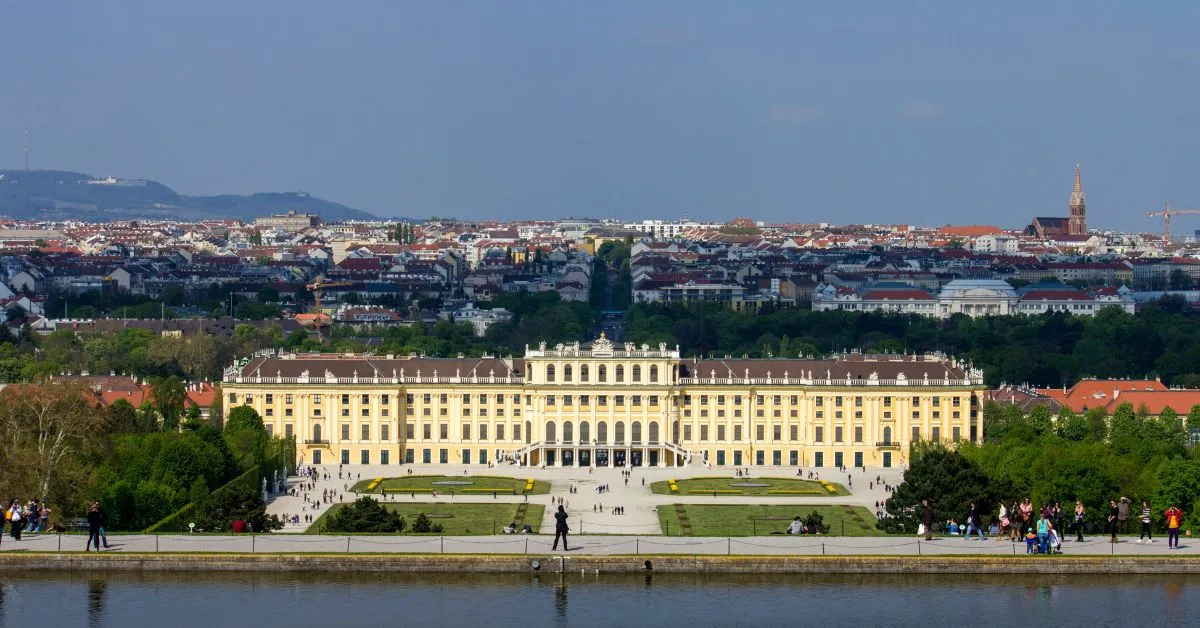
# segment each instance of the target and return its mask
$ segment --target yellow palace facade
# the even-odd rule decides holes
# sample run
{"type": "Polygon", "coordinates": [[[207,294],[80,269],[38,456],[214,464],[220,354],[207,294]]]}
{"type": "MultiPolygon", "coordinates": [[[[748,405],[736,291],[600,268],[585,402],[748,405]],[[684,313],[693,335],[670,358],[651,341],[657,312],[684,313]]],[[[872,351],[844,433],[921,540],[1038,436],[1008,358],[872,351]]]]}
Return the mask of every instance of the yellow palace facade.
{"type": "Polygon", "coordinates": [[[262,354],[226,369],[221,387],[226,411],[243,404],[255,408],[272,434],[295,437],[305,464],[468,464],[515,463],[538,466],[683,466],[888,467],[903,464],[909,443],[918,439],[978,442],[983,433],[983,373],[940,355],[911,356],[850,354],[827,359],[681,359],[677,348],[616,345],[603,337],[593,343],[527,348],[523,358],[446,358],[313,354],[262,354]]]}

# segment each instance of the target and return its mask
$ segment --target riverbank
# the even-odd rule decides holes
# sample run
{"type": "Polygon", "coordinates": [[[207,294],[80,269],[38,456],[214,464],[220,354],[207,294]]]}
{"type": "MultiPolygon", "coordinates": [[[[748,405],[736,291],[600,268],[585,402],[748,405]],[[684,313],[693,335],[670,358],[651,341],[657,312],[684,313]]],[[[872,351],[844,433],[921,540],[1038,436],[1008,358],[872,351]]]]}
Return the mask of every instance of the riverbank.
{"type": "Polygon", "coordinates": [[[0,571],[144,571],[148,572],[209,571],[334,573],[347,572],[450,573],[586,573],[808,574],[1200,574],[1200,557],[1174,556],[1009,556],[920,556],[712,556],[628,555],[623,556],[551,555],[506,556],[457,554],[453,555],[304,554],[266,555],[242,554],[142,554],[125,553],[91,554],[72,553],[28,554],[5,554],[0,561],[0,571]]]}

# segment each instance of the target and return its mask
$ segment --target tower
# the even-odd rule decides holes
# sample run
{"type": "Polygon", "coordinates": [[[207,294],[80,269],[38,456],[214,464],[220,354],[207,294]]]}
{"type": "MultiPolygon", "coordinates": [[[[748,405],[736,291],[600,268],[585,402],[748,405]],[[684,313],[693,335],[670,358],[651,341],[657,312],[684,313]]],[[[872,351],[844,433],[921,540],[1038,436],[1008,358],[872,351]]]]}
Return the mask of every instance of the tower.
{"type": "Polygon", "coordinates": [[[1087,233],[1086,214],[1086,202],[1081,180],[1081,174],[1080,165],[1077,163],[1073,190],[1071,194],[1069,208],[1069,214],[1068,233],[1072,235],[1082,235],[1087,233]]]}

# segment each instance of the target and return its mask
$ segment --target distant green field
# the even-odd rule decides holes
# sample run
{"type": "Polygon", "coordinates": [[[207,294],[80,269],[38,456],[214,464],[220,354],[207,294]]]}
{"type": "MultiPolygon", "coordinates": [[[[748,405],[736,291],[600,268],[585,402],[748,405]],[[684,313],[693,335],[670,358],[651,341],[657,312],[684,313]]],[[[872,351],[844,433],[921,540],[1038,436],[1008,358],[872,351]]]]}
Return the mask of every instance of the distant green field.
{"type": "Polygon", "coordinates": [[[875,527],[875,517],[865,507],[829,505],[708,505],[686,504],[663,504],[657,509],[664,536],[761,536],[783,533],[795,516],[806,517],[815,510],[822,515],[831,535],[860,536],[883,536],[882,532],[875,527]]]}
{"type": "Polygon", "coordinates": [[[818,481],[791,478],[763,477],[731,478],[727,477],[704,477],[678,480],[678,493],[671,493],[668,481],[655,482],[651,484],[652,493],[659,494],[694,495],[773,496],[781,497],[792,496],[826,496],[849,495],[848,491],[841,484],[830,483],[835,492],[831,492],[818,481]]]}
{"type": "MultiPolygon", "coordinates": [[[[384,491],[388,493],[408,493],[429,494],[435,491],[440,495],[491,495],[492,491],[506,495],[521,495],[525,490],[527,479],[510,477],[465,475],[461,476],[423,475],[414,475],[386,478],[371,489],[375,479],[358,481],[352,488],[354,492],[379,494],[384,491]]],[[[535,481],[528,494],[534,495],[550,493],[550,482],[535,481]]]]}
{"type": "MultiPolygon", "coordinates": [[[[419,514],[424,513],[434,522],[443,525],[445,535],[484,535],[499,534],[502,528],[515,521],[522,525],[529,524],[534,532],[538,532],[544,513],[544,506],[539,504],[495,503],[452,504],[396,501],[383,503],[386,507],[401,514],[410,529],[419,514]],[[524,515],[517,522],[519,510],[525,506],[524,515]]],[[[318,534],[322,533],[326,519],[344,504],[335,504],[323,513],[305,533],[318,534]]]]}

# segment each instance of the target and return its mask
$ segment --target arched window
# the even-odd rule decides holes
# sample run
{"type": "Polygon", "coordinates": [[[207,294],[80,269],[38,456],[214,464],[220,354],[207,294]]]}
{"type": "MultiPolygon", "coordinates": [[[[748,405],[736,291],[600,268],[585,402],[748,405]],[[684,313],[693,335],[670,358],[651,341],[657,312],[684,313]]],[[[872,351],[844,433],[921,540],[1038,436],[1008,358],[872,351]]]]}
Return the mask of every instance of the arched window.
{"type": "Polygon", "coordinates": [[[651,365],[649,369],[649,381],[653,383],[658,383],[658,367],[655,365],[651,365]]]}
{"type": "Polygon", "coordinates": [[[528,444],[532,442],[532,426],[531,421],[525,421],[525,442],[528,444]]]}
{"type": "Polygon", "coordinates": [[[563,378],[564,382],[571,382],[573,377],[572,366],[568,364],[569,365],[564,365],[563,372],[563,378]]]}
{"type": "Polygon", "coordinates": [[[624,423],[618,420],[615,424],[615,444],[623,444],[625,434],[624,423]]]}
{"type": "Polygon", "coordinates": [[[563,438],[564,442],[571,442],[574,436],[573,423],[570,421],[565,421],[563,427],[563,438]]]}
{"type": "Polygon", "coordinates": [[[554,442],[556,439],[556,427],[554,421],[548,421],[545,426],[545,438],[547,442],[554,442]]]}
{"type": "Polygon", "coordinates": [[[641,425],[640,421],[633,421],[631,424],[631,442],[636,443],[640,443],[642,434],[641,425]]]}
{"type": "Polygon", "coordinates": [[[608,439],[607,430],[607,423],[603,421],[599,421],[597,428],[597,439],[600,444],[607,444],[608,439]]]}
{"type": "Polygon", "coordinates": [[[624,370],[623,365],[617,365],[615,373],[615,381],[618,383],[622,383],[624,380],[624,370]]]}
{"type": "Polygon", "coordinates": [[[605,383],[606,381],[607,370],[605,365],[600,365],[598,368],[598,379],[597,381],[601,383],[605,383]]]}
{"type": "Polygon", "coordinates": [[[555,382],[555,367],[552,365],[548,365],[546,368],[546,382],[555,382]]]}
{"type": "Polygon", "coordinates": [[[641,382],[641,370],[640,365],[634,365],[632,368],[632,382],[641,382]]]}
{"type": "Polygon", "coordinates": [[[585,444],[589,443],[590,439],[590,434],[589,423],[586,421],[582,421],[580,424],[579,435],[580,442],[585,444]]]}
{"type": "Polygon", "coordinates": [[[657,422],[652,421],[648,425],[648,440],[652,443],[658,442],[659,438],[659,426],[657,422]]]}
{"type": "Polygon", "coordinates": [[[313,441],[319,442],[322,440],[321,435],[321,424],[313,424],[313,441]]]}
{"type": "Polygon", "coordinates": [[[679,441],[679,422],[675,420],[672,424],[672,441],[678,443],[679,441]]]}
{"type": "Polygon", "coordinates": [[[587,365],[581,365],[580,372],[580,382],[588,382],[589,374],[589,369],[587,365]]]}
{"type": "Polygon", "coordinates": [[[892,443],[892,431],[890,426],[888,426],[883,428],[883,442],[888,443],[892,443]]]}

